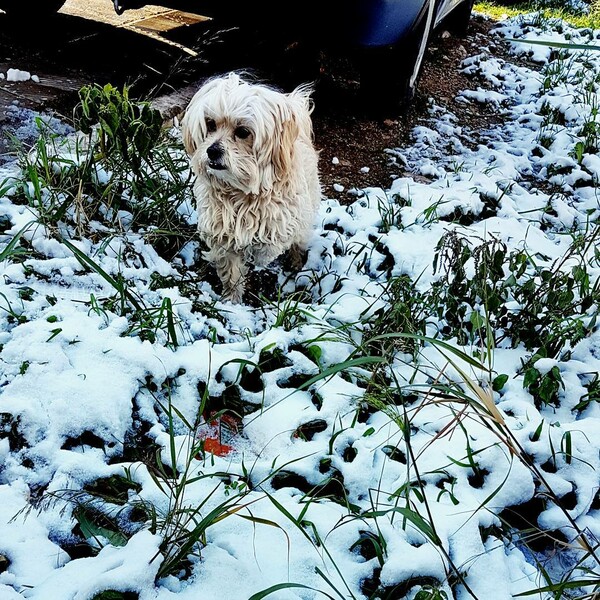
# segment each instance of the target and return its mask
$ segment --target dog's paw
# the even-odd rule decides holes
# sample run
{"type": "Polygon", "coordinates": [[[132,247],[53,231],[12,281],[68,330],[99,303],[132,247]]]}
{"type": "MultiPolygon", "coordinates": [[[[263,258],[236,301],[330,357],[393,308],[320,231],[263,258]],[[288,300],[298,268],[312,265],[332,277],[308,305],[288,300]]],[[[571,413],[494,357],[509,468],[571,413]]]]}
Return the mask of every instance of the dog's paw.
{"type": "Polygon", "coordinates": [[[224,301],[228,301],[234,304],[241,304],[243,299],[244,291],[244,286],[236,286],[234,287],[230,287],[223,290],[222,299],[224,301]]]}
{"type": "Polygon", "coordinates": [[[287,258],[286,262],[292,270],[297,271],[301,270],[305,263],[307,256],[307,251],[296,244],[292,245],[287,253],[286,258],[287,258]]]}

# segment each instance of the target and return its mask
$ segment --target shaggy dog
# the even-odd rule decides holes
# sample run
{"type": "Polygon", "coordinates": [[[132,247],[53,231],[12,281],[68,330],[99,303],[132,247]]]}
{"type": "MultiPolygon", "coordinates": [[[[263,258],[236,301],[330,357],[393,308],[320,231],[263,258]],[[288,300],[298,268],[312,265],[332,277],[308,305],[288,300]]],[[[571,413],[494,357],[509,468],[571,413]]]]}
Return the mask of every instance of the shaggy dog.
{"type": "Polygon", "coordinates": [[[193,97],[181,122],[183,139],[196,178],[194,188],[197,205],[199,234],[208,247],[203,256],[215,266],[223,285],[223,297],[234,302],[241,302],[249,264],[265,266],[289,249],[292,266],[297,269],[302,267],[303,254],[310,238],[321,196],[321,189],[318,172],[318,154],[313,145],[311,89],[303,85],[288,94],[244,79],[235,72],[207,81],[193,97]]]}

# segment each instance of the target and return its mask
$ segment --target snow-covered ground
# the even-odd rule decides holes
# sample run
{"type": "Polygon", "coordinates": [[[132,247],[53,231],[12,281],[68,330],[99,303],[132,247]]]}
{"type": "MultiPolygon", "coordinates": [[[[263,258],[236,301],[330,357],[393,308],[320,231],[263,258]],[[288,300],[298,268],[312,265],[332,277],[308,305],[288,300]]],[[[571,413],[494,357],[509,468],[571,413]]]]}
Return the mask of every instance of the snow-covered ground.
{"type": "MultiPolygon", "coordinates": [[[[514,62],[495,57],[486,47],[462,64],[474,84],[459,95],[464,103],[493,103],[499,124],[476,137],[433,101],[429,126],[416,128],[411,146],[389,149],[390,160],[403,161],[420,178],[397,178],[389,190],[361,189],[350,207],[325,197],[305,267],[297,276],[274,267],[282,288],[280,299],[257,307],[222,303],[209,284],[194,278],[192,241],[171,262],[161,258],[143,232],[127,228],[132,216],[123,210],[118,231],[90,221],[82,230],[77,206],[68,206],[57,224],[40,223],[39,208],[19,202],[18,166],[5,165],[0,206],[3,275],[0,292],[0,599],[87,600],[94,598],[185,599],[404,598],[506,600],[564,577],[578,564],[599,569],[586,547],[599,540],[600,336],[597,330],[599,258],[597,248],[600,53],[566,52],[514,42],[514,62]],[[451,245],[471,250],[461,275],[467,283],[456,306],[433,312],[430,292],[453,282],[451,245]],[[528,295],[544,300],[540,313],[569,303],[575,308],[560,321],[554,312],[532,331],[514,332],[529,302],[518,290],[528,281],[528,295]],[[477,248],[494,248],[501,263],[497,287],[466,302],[484,258],[477,248]],[[143,328],[113,298],[121,281],[152,323],[143,328]],[[220,426],[196,417],[226,408],[244,418],[222,418],[220,426]],[[429,337],[423,344],[393,334],[422,332],[429,337]],[[502,296],[506,312],[488,303],[493,293],[502,296]],[[550,292],[552,278],[575,287],[550,292]],[[531,358],[543,343],[556,351],[531,358]],[[193,295],[175,283],[193,281],[193,295]],[[406,305],[409,315],[393,321],[406,305]],[[465,330],[455,328],[458,313],[465,330]]],[[[596,43],[600,32],[581,31],[528,16],[499,24],[493,37],[596,43]]],[[[36,181],[24,181],[31,197],[36,197],[36,181]]],[[[51,199],[41,190],[40,205],[51,199]]]]}

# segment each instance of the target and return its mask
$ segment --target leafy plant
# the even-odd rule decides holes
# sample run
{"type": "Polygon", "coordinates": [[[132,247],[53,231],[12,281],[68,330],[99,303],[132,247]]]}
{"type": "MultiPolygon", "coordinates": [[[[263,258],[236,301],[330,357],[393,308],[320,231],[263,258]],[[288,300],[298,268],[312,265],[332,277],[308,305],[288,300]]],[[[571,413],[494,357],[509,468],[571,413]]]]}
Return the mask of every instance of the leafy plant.
{"type": "Polygon", "coordinates": [[[88,136],[78,133],[66,138],[58,134],[41,118],[35,119],[40,134],[31,150],[21,149],[19,157],[22,173],[13,184],[11,194],[17,202],[25,202],[34,209],[39,222],[55,231],[67,224],[73,227],[68,234],[82,236],[89,222],[95,220],[106,223],[112,233],[121,233],[123,229],[143,229],[144,234],[160,253],[170,258],[192,237],[194,228],[183,221],[182,206],[192,206],[191,173],[188,160],[179,141],[163,128],[162,117],[149,103],[130,99],[127,87],[120,91],[110,85],[90,85],[80,89],[80,101],[74,111],[74,124],[88,136]]]}
{"type": "Polygon", "coordinates": [[[304,323],[312,316],[310,311],[306,304],[307,296],[302,290],[285,296],[279,288],[276,300],[272,301],[268,300],[268,298],[262,297],[264,304],[262,310],[266,313],[265,309],[268,305],[272,310],[274,320],[273,327],[281,327],[286,331],[290,331],[304,323]]]}
{"type": "Polygon", "coordinates": [[[578,403],[573,410],[584,411],[592,402],[600,402],[600,375],[596,373],[589,374],[590,379],[583,385],[587,389],[587,393],[581,397],[578,403]]]}
{"type": "Polygon", "coordinates": [[[445,591],[436,587],[426,585],[415,595],[414,600],[447,600],[448,597],[445,591]]]}
{"type": "Polygon", "coordinates": [[[560,402],[559,397],[559,393],[560,389],[565,387],[558,367],[554,366],[547,372],[543,374],[533,366],[525,371],[523,383],[523,387],[526,388],[533,397],[535,403],[538,408],[545,405],[559,406],[560,402]]]}
{"type": "Polygon", "coordinates": [[[401,212],[404,207],[410,206],[411,202],[410,198],[406,199],[399,194],[395,194],[390,198],[386,197],[377,197],[377,208],[381,218],[381,222],[379,226],[379,231],[382,233],[388,233],[394,228],[402,228],[402,223],[401,212]]]}
{"type": "Polygon", "coordinates": [[[460,345],[479,341],[486,347],[488,337],[493,331],[494,345],[509,337],[514,348],[521,343],[539,355],[553,358],[572,347],[592,331],[597,320],[600,285],[597,281],[592,284],[586,259],[600,232],[595,226],[588,231],[575,235],[571,246],[564,256],[548,267],[540,267],[526,251],[508,252],[505,245],[493,239],[473,247],[469,241],[452,231],[441,238],[435,257],[434,268],[443,275],[433,286],[430,296],[424,300],[445,324],[440,333],[445,337],[455,337],[460,345]],[[467,275],[466,264],[473,264],[474,275],[467,275]],[[563,266],[575,260],[575,265],[568,269],[563,266]]]}
{"type": "Polygon", "coordinates": [[[177,332],[178,317],[173,307],[171,299],[167,297],[163,299],[160,306],[147,308],[141,307],[136,311],[131,320],[131,325],[127,332],[134,334],[138,334],[141,339],[148,340],[152,343],[157,342],[157,334],[160,330],[166,334],[166,345],[173,347],[179,346],[177,332]]]}
{"type": "Polygon", "coordinates": [[[130,100],[128,87],[118,90],[110,84],[103,85],[93,84],[82,87],[79,91],[79,102],[74,111],[74,122],[77,129],[87,134],[91,134],[93,126],[98,125],[98,144],[104,160],[111,166],[123,164],[135,172],[139,172],[144,161],[149,159],[158,142],[162,127],[162,118],[158,110],[153,109],[149,102],[134,102],[130,100]]]}
{"type": "Polygon", "coordinates": [[[370,307],[363,311],[361,317],[369,315],[366,323],[363,346],[366,353],[385,357],[398,350],[404,350],[408,352],[415,353],[419,345],[418,338],[408,338],[386,337],[386,334],[399,332],[423,335],[430,306],[429,299],[415,288],[415,283],[408,276],[402,275],[388,279],[380,298],[386,302],[382,307],[374,310],[370,307]]]}

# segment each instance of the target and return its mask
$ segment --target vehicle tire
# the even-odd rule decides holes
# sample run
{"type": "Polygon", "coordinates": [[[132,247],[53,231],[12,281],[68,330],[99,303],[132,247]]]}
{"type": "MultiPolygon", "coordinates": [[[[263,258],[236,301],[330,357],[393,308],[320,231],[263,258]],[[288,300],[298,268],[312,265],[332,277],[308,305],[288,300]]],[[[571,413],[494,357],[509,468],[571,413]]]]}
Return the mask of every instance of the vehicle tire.
{"type": "Polygon", "coordinates": [[[457,7],[445,20],[441,28],[449,31],[457,36],[462,37],[466,36],[471,19],[471,15],[474,3],[474,0],[468,0],[457,7]]]}
{"type": "Polygon", "coordinates": [[[62,7],[66,0],[0,0],[0,9],[5,12],[10,16],[21,19],[22,18],[33,19],[37,21],[42,17],[46,17],[55,13],[62,7]]]}
{"type": "Polygon", "coordinates": [[[405,111],[413,99],[415,94],[422,64],[416,64],[421,60],[420,53],[422,42],[427,43],[432,29],[427,23],[427,15],[424,14],[415,28],[406,38],[392,46],[361,49],[358,61],[360,76],[360,93],[363,107],[369,112],[379,114],[405,111]],[[416,67],[418,70],[417,77],[411,82],[416,67]]]}

